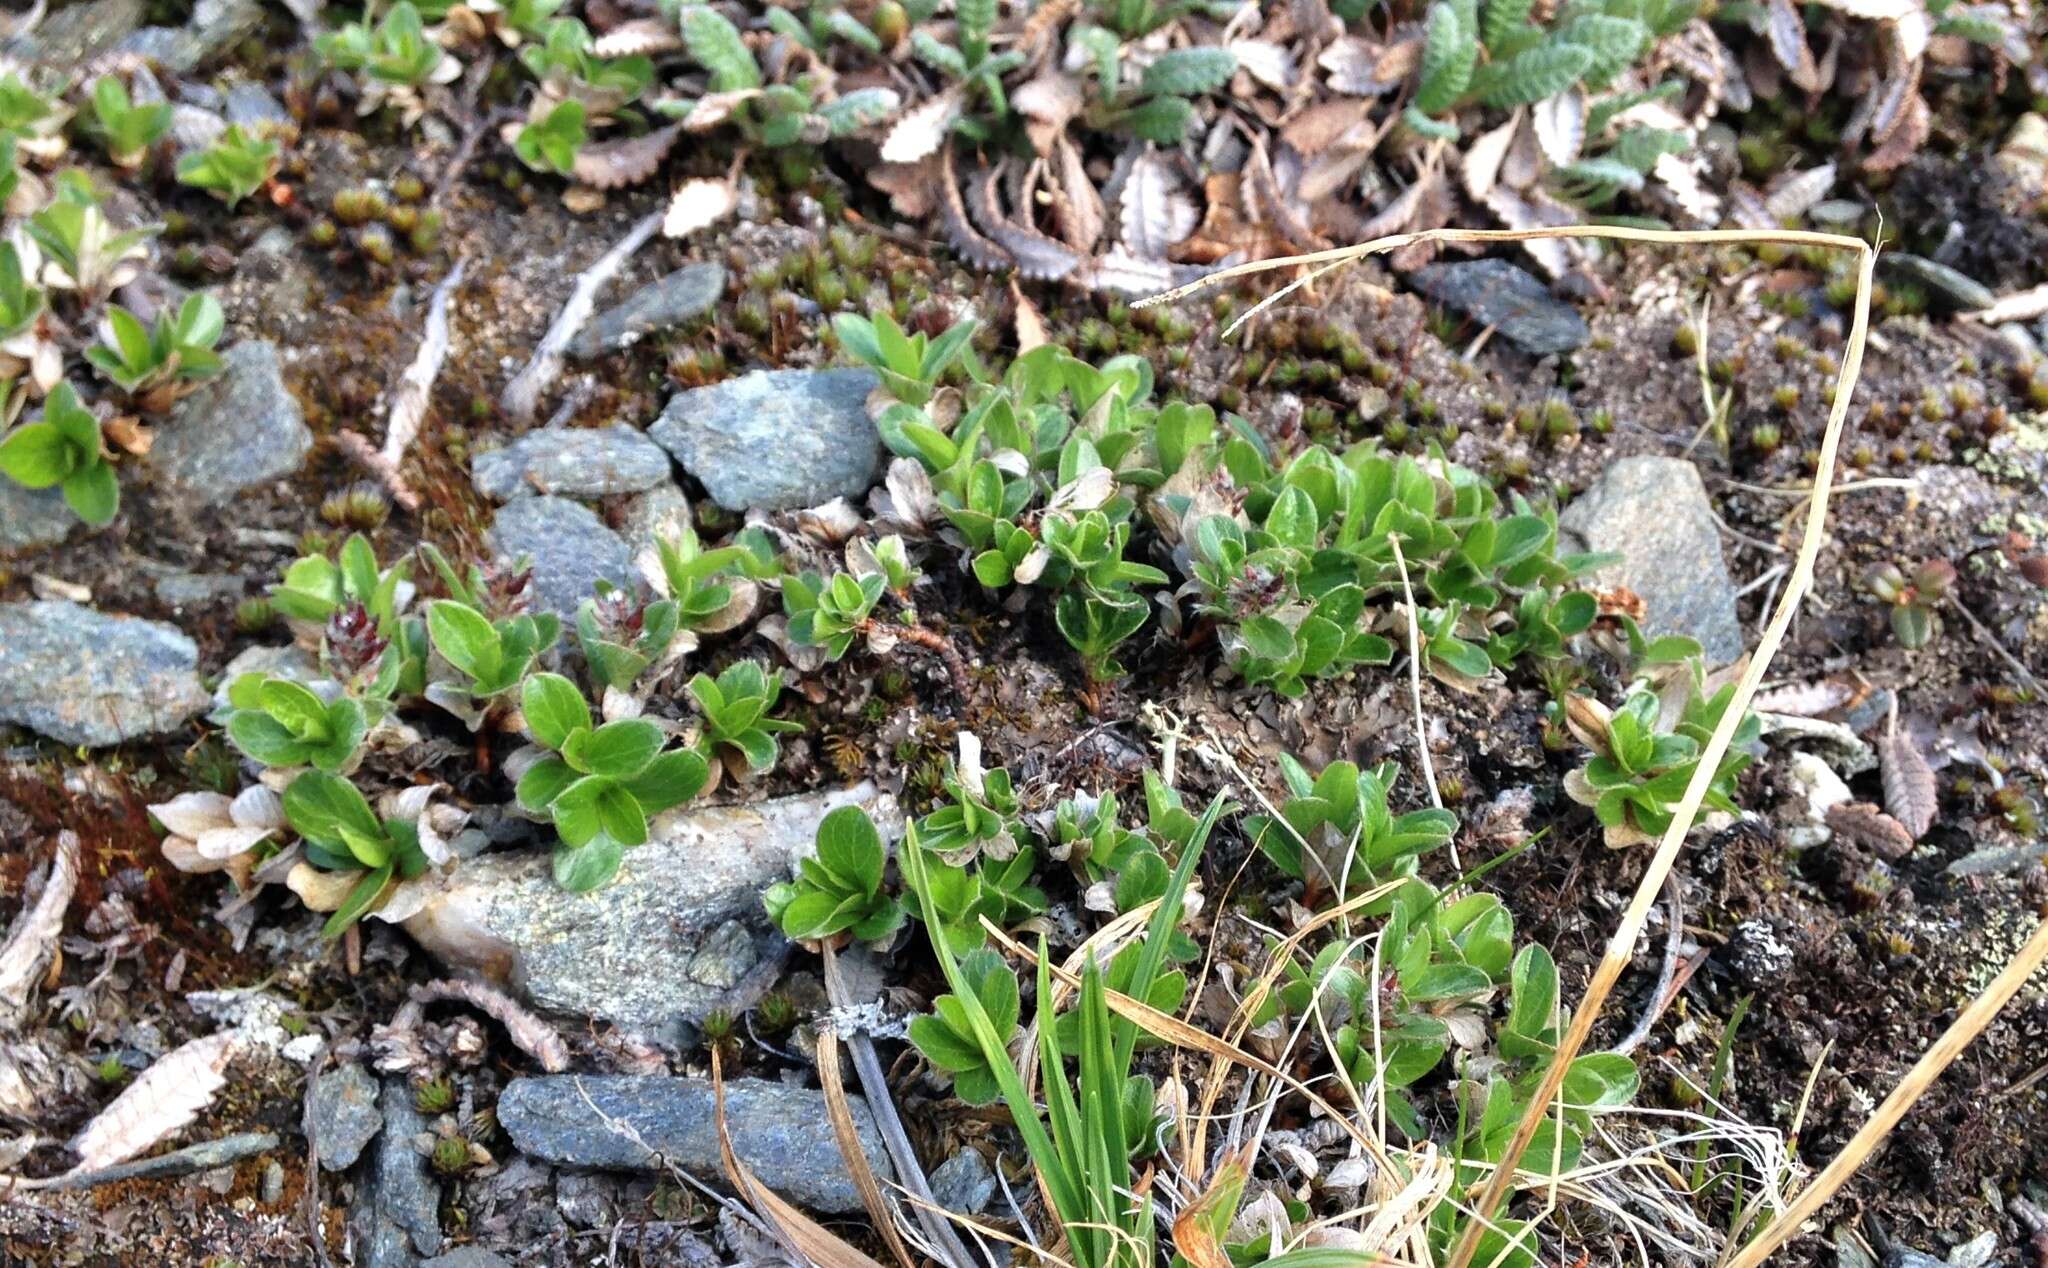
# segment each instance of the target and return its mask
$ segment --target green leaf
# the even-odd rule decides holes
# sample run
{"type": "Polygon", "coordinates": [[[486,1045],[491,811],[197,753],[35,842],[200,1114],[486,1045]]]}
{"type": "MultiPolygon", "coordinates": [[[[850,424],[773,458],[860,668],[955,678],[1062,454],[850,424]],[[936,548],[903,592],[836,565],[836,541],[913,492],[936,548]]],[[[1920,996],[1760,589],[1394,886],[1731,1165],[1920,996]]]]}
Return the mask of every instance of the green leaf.
{"type": "Polygon", "coordinates": [[[56,426],[47,422],[23,425],[0,441],[0,472],[27,488],[42,489],[57,485],[79,469],[84,458],[56,426]]]}
{"type": "Polygon", "coordinates": [[[1468,89],[1478,54],[1476,33],[1465,28],[1458,12],[1447,0],[1437,0],[1427,14],[1419,84],[1413,103],[1414,108],[1425,116],[1440,114],[1452,107],[1468,89]]]}
{"type": "Polygon", "coordinates": [[[1155,96],[1146,100],[1123,116],[1124,122],[1137,137],[1163,145],[1175,145],[1184,139],[1195,117],[1194,106],[1187,99],[1176,96],[1155,96]]]}
{"type": "Polygon", "coordinates": [[[700,793],[708,781],[709,769],[703,756],[692,750],[680,750],[659,755],[638,774],[624,781],[623,785],[640,805],[643,813],[651,817],[671,808],[688,802],[700,793]]]}
{"type": "Polygon", "coordinates": [[[284,678],[271,678],[262,682],[257,690],[257,706],[280,723],[291,733],[303,739],[323,740],[329,737],[328,706],[320,697],[302,684],[284,678]]]}
{"type": "Polygon", "coordinates": [[[1498,108],[1533,103],[1563,91],[1582,78],[1595,61],[1595,53],[1583,45],[1553,41],[1520,53],[1506,62],[1489,66],[1486,86],[1479,93],[1484,104],[1498,108]]]}
{"type": "Polygon", "coordinates": [[[1218,90],[1228,83],[1237,66],[1236,56],[1226,48],[1210,46],[1173,49],[1161,54],[1144,70],[1139,91],[1146,96],[1168,95],[1190,97],[1218,90]]]}
{"type": "Polygon", "coordinates": [[[565,842],[557,843],[551,858],[551,868],[555,882],[565,890],[575,893],[591,892],[609,882],[618,872],[622,863],[623,847],[609,838],[599,837],[580,847],[572,847],[565,842]]]}
{"type": "Polygon", "coordinates": [[[1506,1026],[1511,1033],[1533,1040],[1541,1040],[1545,1032],[1552,1026],[1558,998],[1558,976],[1555,964],[1547,949],[1539,943],[1530,943],[1515,957],[1510,974],[1512,1002],[1506,1026]]]}
{"type": "Polygon", "coordinates": [[[373,870],[366,870],[322,927],[322,937],[329,939],[337,938],[361,918],[374,909],[393,878],[393,864],[387,863],[373,870]]]}
{"type": "Polygon", "coordinates": [[[427,624],[433,646],[448,662],[476,682],[481,683],[495,678],[502,669],[501,643],[498,633],[484,616],[466,605],[452,600],[438,600],[428,605],[427,624]]]}
{"type": "Polygon", "coordinates": [[[1572,19],[1559,30],[1555,38],[1587,50],[1591,57],[1580,77],[1591,91],[1603,88],[1621,71],[1631,65],[1650,40],[1650,31],[1644,24],[1631,18],[1598,13],[1587,13],[1572,19]]]}
{"type": "Polygon", "coordinates": [[[874,824],[865,811],[855,804],[836,808],[825,816],[816,831],[817,860],[838,878],[865,895],[872,896],[879,892],[885,864],[885,852],[874,824]]]}
{"type": "Polygon", "coordinates": [[[647,820],[638,802],[622,784],[607,779],[593,800],[593,807],[604,834],[621,845],[630,847],[644,844],[648,838],[647,820]]]}
{"type": "Polygon", "coordinates": [[[548,749],[560,751],[574,732],[591,727],[591,716],[581,691],[567,678],[553,672],[531,675],[522,686],[521,709],[529,734],[548,749]]]}
{"type": "MultiPolygon", "coordinates": [[[[385,830],[361,792],[349,780],[315,770],[300,774],[285,791],[282,802],[286,820],[304,838],[328,846],[345,846],[356,852],[350,839],[380,841],[386,838],[385,830]]],[[[378,866],[384,861],[364,859],[365,865],[378,866]]]]}
{"type": "Polygon", "coordinates": [[[691,3],[684,6],[681,18],[681,34],[691,56],[710,73],[712,91],[723,92],[760,88],[762,84],[762,72],[735,26],[707,4],[691,3]]]}
{"type": "Polygon", "coordinates": [[[310,757],[310,746],[275,719],[264,713],[250,709],[240,709],[229,718],[227,726],[229,737],[242,752],[257,762],[269,767],[286,767],[306,764],[310,757]]]}
{"type": "Polygon", "coordinates": [[[604,821],[598,807],[599,798],[607,789],[616,787],[615,782],[602,776],[586,775],[560,790],[548,807],[561,840],[575,848],[589,844],[604,833],[604,821]]]}
{"type": "Polygon", "coordinates": [[[667,739],[658,724],[646,719],[621,719],[573,737],[562,754],[571,764],[591,773],[621,780],[638,775],[651,763],[667,739]]]}
{"type": "Polygon", "coordinates": [[[103,461],[94,461],[88,466],[67,477],[61,485],[64,500],[81,520],[96,527],[110,523],[117,513],[119,498],[118,482],[111,465],[103,461]]]}
{"type": "Polygon", "coordinates": [[[577,781],[581,775],[560,758],[550,755],[535,762],[519,779],[515,792],[518,804],[529,812],[538,813],[548,809],[564,789],[577,781]]]}
{"type": "Polygon", "coordinates": [[[1506,35],[1526,22],[1533,7],[1533,0],[1486,0],[1480,24],[1482,39],[1489,50],[1498,51],[1498,47],[1506,35]]]}

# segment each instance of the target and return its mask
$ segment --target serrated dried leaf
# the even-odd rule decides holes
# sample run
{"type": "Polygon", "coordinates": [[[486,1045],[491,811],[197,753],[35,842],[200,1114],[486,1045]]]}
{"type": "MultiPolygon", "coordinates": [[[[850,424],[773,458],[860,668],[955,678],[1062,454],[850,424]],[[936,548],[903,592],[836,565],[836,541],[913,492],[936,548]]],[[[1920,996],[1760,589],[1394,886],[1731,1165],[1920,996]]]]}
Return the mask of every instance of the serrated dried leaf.
{"type": "Polygon", "coordinates": [[[1837,172],[1834,163],[1826,163],[1788,177],[1766,196],[1763,207],[1773,222],[1779,224],[1802,217],[1830,194],[1836,182],[1837,172]]]}
{"type": "Polygon", "coordinates": [[[1697,225],[1712,227],[1720,222],[1723,204],[1720,198],[1706,189],[1702,177],[1702,164],[1696,155],[1688,156],[1667,153],[1659,156],[1652,166],[1652,176],[1670,196],[1684,217],[1697,225]]]}
{"type": "Polygon", "coordinates": [[[958,91],[949,90],[907,112],[891,130],[881,149],[882,161],[892,163],[913,163],[938,151],[961,111],[961,97],[958,91]]]}
{"type": "Polygon", "coordinates": [[[1931,112],[1922,95],[1915,93],[1909,100],[1900,123],[1882,145],[1862,160],[1861,167],[1867,171],[1891,171],[1903,165],[1924,145],[1931,135],[1931,112]]]}
{"type": "Polygon", "coordinates": [[[1107,223],[1106,206],[1088,175],[1077,147],[1063,135],[1058,140],[1053,151],[1053,205],[1059,232],[1068,245],[1084,253],[1091,252],[1100,240],[1107,223]]]}
{"type": "Polygon", "coordinates": [[[671,125],[635,138],[583,146],[577,153],[572,174],[576,180],[597,189],[615,189],[639,184],[654,176],[682,132],[682,124],[671,125]]]}
{"type": "Polygon", "coordinates": [[[1082,263],[1081,256],[1029,226],[1012,220],[1003,212],[997,188],[1003,171],[1003,164],[969,178],[971,210],[981,229],[1013,258],[1019,271],[1027,277],[1039,280],[1054,280],[1065,277],[1082,263]]]}
{"type": "Polygon", "coordinates": [[[1014,90],[1010,96],[1011,106],[1026,119],[1025,127],[1036,152],[1043,156],[1050,153],[1055,141],[1084,105],[1082,88],[1076,78],[1054,69],[1047,69],[1014,90]]]}
{"type": "Polygon", "coordinates": [[[1264,39],[1237,39],[1228,44],[1229,51],[1236,57],[1238,65],[1255,79],[1269,87],[1283,92],[1293,88],[1297,74],[1293,57],[1283,45],[1264,39]]]}
{"type": "Polygon", "coordinates": [[[1123,187],[1119,210],[1119,220],[1122,242],[1132,252],[1140,257],[1165,258],[1171,247],[1191,234],[1201,218],[1194,202],[1186,191],[1181,178],[1165,158],[1154,152],[1147,152],[1137,157],[1123,187]]]}
{"type": "Polygon", "coordinates": [[[729,215],[737,207],[737,193],[731,184],[722,180],[699,178],[685,182],[672,196],[662,222],[662,235],[672,238],[684,237],[729,215]]]}
{"type": "Polygon", "coordinates": [[[1758,712],[1817,717],[1834,711],[1854,700],[1855,689],[1847,683],[1836,679],[1825,679],[1814,682],[1789,684],[1760,693],[1753,699],[1752,708],[1758,712]]]}
{"type": "Polygon", "coordinates": [[[42,977],[45,967],[56,948],[63,921],[75,891],[79,865],[80,843],[74,832],[60,832],[51,867],[35,905],[19,915],[4,947],[0,947],[0,1030],[10,1029],[27,1004],[34,983],[42,977]]]}
{"type": "Polygon", "coordinates": [[[869,185],[889,196],[892,210],[906,220],[921,220],[930,214],[936,204],[933,197],[935,180],[934,166],[926,162],[906,164],[879,164],[869,167],[865,174],[869,185]]]}
{"type": "Polygon", "coordinates": [[[150,1149],[191,1122],[207,1106],[225,1082],[223,1072],[244,1043],[241,1031],[228,1030],[187,1042],[155,1062],[88,1123],[70,1143],[79,1160],[72,1173],[90,1172],[125,1161],[150,1149]]]}
{"type": "Polygon", "coordinates": [[[1769,0],[1766,12],[1766,35],[1773,55],[1795,85],[1809,93],[1819,89],[1819,73],[1807,41],[1807,33],[1800,13],[1790,0],[1769,0]]]}
{"type": "Polygon", "coordinates": [[[1405,231],[1415,219],[1417,210],[1430,184],[1437,179],[1436,172],[1432,169],[1426,171],[1412,184],[1367,221],[1360,236],[1367,240],[1405,231]]]}
{"type": "Polygon", "coordinates": [[[1180,284],[1180,274],[1172,265],[1161,259],[1141,259],[1119,244],[1099,258],[1084,273],[1085,282],[1094,289],[1130,295],[1154,294],[1180,284]]]}
{"type": "Polygon", "coordinates": [[[1887,76],[1867,98],[1871,105],[1868,127],[1872,141],[1882,146],[1907,119],[1910,112],[1910,102],[1918,90],[1920,79],[1920,63],[1916,61],[1899,71],[1887,76]]]}
{"type": "MultiPolygon", "coordinates": [[[[1516,230],[1576,223],[1577,217],[1558,203],[1537,200],[1534,190],[1526,196],[1505,185],[1497,186],[1482,200],[1505,227],[1516,230]]],[[[1570,271],[1573,261],[1571,244],[1562,239],[1531,239],[1520,244],[1545,274],[1555,279],[1570,271]]]]}
{"type": "Polygon", "coordinates": [[[701,133],[715,128],[730,119],[740,105],[763,94],[757,87],[708,94],[698,100],[681,122],[682,129],[694,133],[701,133]]]}
{"type": "Polygon", "coordinates": [[[1916,840],[1927,832],[1937,817],[1939,808],[1938,794],[1934,774],[1925,757],[1906,730],[1892,725],[1879,737],[1875,746],[1880,757],[1886,809],[1916,840]]]}
{"type": "Polygon", "coordinates": [[[1499,181],[1515,190],[1527,190],[1543,177],[1546,169],[1541,149],[1535,137],[1533,129],[1525,119],[1515,131],[1500,170],[1499,181]]]}
{"type": "Polygon", "coordinates": [[[1362,101],[1347,99],[1334,99],[1308,107],[1281,128],[1281,139],[1292,149],[1305,157],[1313,157],[1345,137],[1353,127],[1364,121],[1370,106],[1362,101]]]}
{"type": "Polygon", "coordinates": [[[941,223],[953,248],[976,266],[991,271],[1010,267],[1010,257],[996,244],[979,233],[969,219],[962,201],[955,170],[952,150],[948,148],[941,152],[941,178],[938,191],[941,223]]]}
{"type": "Polygon", "coordinates": [[[1872,850],[1887,859],[1899,859],[1912,851],[1915,839],[1905,826],[1875,806],[1862,802],[1851,801],[1835,804],[1826,811],[1825,820],[1829,829],[1839,837],[1872,850]]]}
{"type": "Polygon", "coordinates": [[[1565,167],[1578,160],[1585,139],[1586,119],[1586,99],[1582,90],[1575,87],[1537,102],[1531,109],[1531,125],[1539,147],[1552,166],[1565,167]]]}
{"type": "Polygon", "coordinates": [[[1325,73],[1327,85],[1334,91],[1351,96],[1381,96],[1398,87],[1419,64],[1422,45],[1419,39],[1404,40],[1391,46],[1384,46],[1356,36],[1345,36],[1331,42],[1318,56],[1317,64],[1325,73]]]}
{"type": "Polygon", "coordinates": [[[1993,305],[1980,310],[1958,314],[1959,319],[1995,325],[2013,321],[2028,321],[2048,314],[2048,283],[2000,297],[1993,305]]]}
{"type": "Polygon", "coordinates": [[[1501,168],[1521,122],[1521,110],[1519,106],[1505,123],[1480,135],[1466,149],[1461,164],[1461,179],[1468,196],[1476,200],[1484,199],[1497,182],[1501,168]]]}
{"type": "Polygon", "coordinates": [[[683,47],[679,30],[674,23],[658,18],[641,18],[625,21],[592,41],[591,54],[601,58],[613,58],[648,55],[678,50],[683,47]]]}

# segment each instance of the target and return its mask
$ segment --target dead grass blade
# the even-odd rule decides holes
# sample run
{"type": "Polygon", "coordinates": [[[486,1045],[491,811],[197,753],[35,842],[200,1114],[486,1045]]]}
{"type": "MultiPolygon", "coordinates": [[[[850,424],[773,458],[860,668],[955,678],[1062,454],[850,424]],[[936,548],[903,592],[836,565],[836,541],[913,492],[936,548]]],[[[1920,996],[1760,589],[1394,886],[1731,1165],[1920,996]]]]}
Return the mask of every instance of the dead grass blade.
{"type": "Polygon", "coordinates": [[[872,1221],[903,1268],[918,1268],[902,1239],[879,1182],[862,1147],[850,1109],[840,1068],[838,1035],[829,1029],[820,1029],[815,1061],[833,1130],[843,1159],[872,1221]]]}
{"type": "Polygon", "coordinates": [[[731,1140],[725,1106],[725,1091],[721,1060],[715,1046],[712,1053],[712,1075],[715,1103],[715,1122],[724,1171],[739,1197],[771,1224],[785,1248],[802,1262],[825,1268],[883,1268],[880,1264],[813,1221],[810,1217],[761,1183],[737,1155],[731,1140]]]}
{"type": "Polygon", "coordinates": [[[1174,1246],[1193,1268],[1232,1268],[1231,1260],[1221,1244],[1220,1232],[1227,1229],[1242,1196],[1250,1171],[1250,1150],[1246,1148],[1235,1152],[1220,1163],[1207,1188],[1180,1212],[1173,1224],[1174,1246]]]}
{"type": "Polygon", "coordinates": [[[1801,546],[1777,607],[1736,687],[1734,696],[1702,752],[1697,769],[1609,944],[1499,1165],[1473,1207],[1471,1217],[1444,1268],[1467,1268],[1484,1229],[1516,1183],[1516,1166],[1558,1095],[1571,1062],[1583,1049],[1600,1009],[1631,959],[1635,942],[1695,821],[1712,778],[1812,582],[1815,562],[1823,541],[1826,514],[1840,442],[1868,338],[1869,310],[1876,252],[1867,242],[1843,235],[1793,230],[1726,230],[1662,231],[1619,226],[1573,226],[1506,230],[1429,230],[1391,236],[1351,247],[1240,266],[1213,274],[1197,283],[1140,302],[1140,306],[1168,301],[1228,278],[1288,267],[1304,267],[1309,271],[1250,310],[1240,322],[1321,274],[1370,256],[1419,243],[1519,243],[1548,238],[1595,238],[1666,245],[1765,243],[1850,251],[1857,259],[1858,285],[1852,322],[1823,441],[1801,546]]]}

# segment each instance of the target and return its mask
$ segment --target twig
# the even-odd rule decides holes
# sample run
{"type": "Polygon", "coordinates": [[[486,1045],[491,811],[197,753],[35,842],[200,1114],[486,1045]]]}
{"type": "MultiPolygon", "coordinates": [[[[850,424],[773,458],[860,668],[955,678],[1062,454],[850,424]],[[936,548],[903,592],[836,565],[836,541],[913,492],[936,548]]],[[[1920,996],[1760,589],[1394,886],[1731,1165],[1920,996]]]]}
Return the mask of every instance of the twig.
{"type": "Polygon", "coordinates": [[[27,1007],[29,994],[35,982],[41,978],[53,952],[76,887],[79,869],[80,841],[72,831],[60,831],[44,889],[33,907],[19,916],[4,947],[0,947],[0,1030],[11,1030],[27,1007]]]}
{"type": "MultiPolygon", "coordinates": [[[[934,1246],[944,1252],[949,1268],[975,1268],[983,1261],[969,1252],[948,1219],[933,1213],[939,1210],[927,1178],[898,1115],[882,1068],[869,1035],[857,1030],[840,1035],[853,1057],[854,1071],[903,1187],[918,1201],[912,1203],[914,1217],[934,1246]]],[[[828,946],[823,949],[824,978],[828,999],[835,1008],[846,1009],[868,1001],[853,1000],[834,952],[828,946]]]]}
{"type": "Polygon", "coordinates": [[[445,980],[423,984],[412,989],[408,1002],[398,1010],[389,1026],[381,1029],[387,1034],[414,1030],[420,1025],[425,1005],[446,1001],[466,1003],[500,1022],[516,1045],[536,1059],[547,1073],[560,1073],[568,1068],[570,1055],[566,1044],[552,1026],[502,992],[481,982],[445,980]]]}
{"type": "Polygon", "coordinates": [[[376,475],[402,507],[416,513],[422,501],[401,476],[399,466],[418,434],[431,400],[431,391],[447,355],[450,339],[447,308],[449,300],[465,274],[467,260],[459,260],[433,291],[420,345],[413,360],[391,392],[386,437],[381,450],[372,450],[367,440],[353,432],[340,432],[335,437],[337,444],[359,463],[376,475]]]}
{"type": "Polygon", "coordinates": [[[2048,957],[2048,921],[2043,921],[1994,981],[1965,1009],[1911,1069],[1843,1149],[1779,1216],[1729,1262],[1727,1268],[1757,1268],[1788,1241],[1856,1172],[1868,1156],[1955,1058],[1980,1034],[2048,957]]]}
{"type": "Polygon", "coordinates": [[[576,279],[572,292],[525,366],[504,391],[500,403],[508,415],[522,423],[530,422],[544,393],[558,376],[564,362],[563,352],[591,315],[598,293],[660,227],[665,209],[657,209],[635,223],[625,236],[576,279]]]}
{"type": "Polygon", "coordinates": [[[1683,938],[1682,884],[1677,870],[1673,869],[1666,877],[1664,894],[1666,903],[1667,934],[1662,965],[1657,982],[1649,997],[1648,1003],[1635,1027],[1612,1051],[1626,1055],[1644,1042],[1667,1007],[1673,995],[1679,954],[1683,938]]]}
{"type": "Polygon", "coordinates": [[[2006,649],[1990,628],[1984,623],[1956,596],[1949,595],[1949,606],[1962,615],[1978,634],[2037,696],[2044,694],[2042,686],[2026,666],[2006,649]]]}
{"type": "MultiPolygon", "coordinates": [[[[1389,535],[1389,539],[1402,584],[1410,653],[1409,660],[1410,691],[1415,721],[1415,737],[1425,785],[1433,807],[1443,809],[1427,738],[1421,693],[1420,666],[1422,655],[1412,587],[1398,535],[1389,535]]],[[[1452,869],[1463,871],[1454,839],[1448,843],[1452,869]]]]}
{"type": "Polygon", "coordinates": [[[131,1180],[172,1178],[224,1166],[276,1148],[280,1142],[274,1133],[241,1134],[196,1144],[153,1157],[129,1161],[90,1171],[72,1171],[41,1179],[0,1178],[0,1183],[10,1190],[39,1191],[82,1189],[131,1180]]]}

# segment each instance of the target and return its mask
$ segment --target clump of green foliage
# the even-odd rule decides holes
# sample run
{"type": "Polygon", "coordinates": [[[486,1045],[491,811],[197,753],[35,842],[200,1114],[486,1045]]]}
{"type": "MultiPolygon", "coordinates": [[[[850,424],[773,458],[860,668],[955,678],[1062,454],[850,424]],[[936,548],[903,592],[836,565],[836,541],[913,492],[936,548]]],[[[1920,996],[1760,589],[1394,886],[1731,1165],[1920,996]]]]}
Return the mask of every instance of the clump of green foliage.
{"type": "Polygon", "coordinates": [[[119,507],[119,485],[102,443],[99,422],[82,406],[69,382],[60,382],[45,399],[41,420],[20,426],[0,437],[0,473],[29,489],[58,488],[70,509],[89,525],[104,525],[112,521],[119,507]]]}
{"type": "Polygon", "coordinates": [[[900,901],[882,891],[887,856],[872,820],[860,806],[842,806],[826,814],[817,827],[814,854],[801,859],[796,879],[772,886],[762,895],[768,914],[790,939],[823,941],[844,934],[860,942],[878,942],[892,936],[902,925],[905,913],[900,901]]]}
{"type": "Polygon", "coordinates": [[[153,331],[122,305],[110,305],[105,316],[107,340],[86,350],[86,359],[105,377],[133,397],[147,401],[164,394],[165,388],[210,377],[220,370],[220,360],[214,349],[224,332],[224,316],[218,302],[210,295],[198,293],[188,296],[175,312],[160,313],[153,331]]]}
{"type": "Polygon", "coordinates": [[[1957,576],[1954,566],[1942,559],[1931,559],[1914,566],[1909,572],[1896,563],[1886,563],[1875,566],[1864,576],[1864,588],[1888,607],[1891,627],[1901,646],[1916,650],[1925,646],[1940,632],[1939,608],[1951,597],[1957,576]]]}
{"type": "MultiPolygon", "coordinates": [[[[1588,762],[1568,776],[1564,787],[1573,800],[1593,808],[1610,846],[1623,846],[1657,838],[1668,828],[1698,767],[1701,752],[1732,702],[1736,684],[1729,682],[1710,694],[1704,693],[1704,673],[1696,659],[1688,662],[1662,692],[1644,685],[1633,689],[1619,709],[1610,712],[1588,697],[1574,695],[1563,705],[1571,730],[1594,754],[1588,762]]],[[[1703,805],[1731,814],[1739,812],[1733,798],[1737,778],[1753,759],[1751,752],[1760,737],[1760,721],[1752,714],[1745,714],[1707,787],[1703,805]]]]}
{"type": "Polygon", "coordinates": [[[211,146],[180,159],[176,177],[181,184],[213,194],[232,209],[258,190],[276,174],[280,160],[280,148],[275,140],[250,133],[239,126],[230,126],[211,146]]]}

